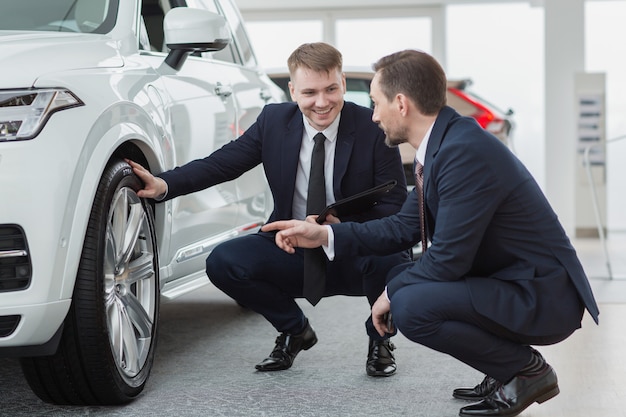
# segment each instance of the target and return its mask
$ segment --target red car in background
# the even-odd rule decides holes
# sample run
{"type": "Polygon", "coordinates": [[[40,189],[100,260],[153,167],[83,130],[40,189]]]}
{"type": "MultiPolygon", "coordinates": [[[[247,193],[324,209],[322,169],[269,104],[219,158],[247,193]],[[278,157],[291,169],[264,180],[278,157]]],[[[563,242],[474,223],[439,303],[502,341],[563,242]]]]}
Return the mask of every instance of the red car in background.
{"type": "MultiPolygon", "coordinates": [[[[447,104],[453,108],[462,115],[475,118],[481,127],[490,132],[513,150],[512,133],[515,125],[512,116],[514,112],[510,109],[504,111],[495,106],[478,96],[469,89],[473,81],[469,79],[461,80],[448,80],[447,104]]],[[[373,107],[369,94],[371,80],[374,72],[366,69],[345,67],[344,72],[346,76],[346,92],[345,99],[367,107],[373,107]]],[[[414,184],[413,169],[413,161],[416,152],[409,144],[403,144],[399,146],[408,184],[414,184]]],[[[271,70],[266,70],[270,78],[285,92],[286,97],[290,97],[288,85],[289,75],[285,69],[271,70]]]]}
{"type": "Polygon", "coordinates": [[[447,99],[448,105],[452,107],[462,115],[474,117],[481,127],[494,135],[510,147],[512,146],[512,130],[514,125],[512,120],[513,110],[509,109],[505,111],[501,110],[477,95],[467,88],[472,84],[471,78],[463,80],[448,80],[447,99]]]}

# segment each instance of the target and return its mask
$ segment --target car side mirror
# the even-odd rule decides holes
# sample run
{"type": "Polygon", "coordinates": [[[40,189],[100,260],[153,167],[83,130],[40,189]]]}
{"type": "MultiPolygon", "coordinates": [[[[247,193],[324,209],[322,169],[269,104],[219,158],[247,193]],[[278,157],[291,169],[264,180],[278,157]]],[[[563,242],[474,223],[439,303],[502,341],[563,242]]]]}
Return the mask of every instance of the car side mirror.
{"type": "Polygon", "coordinates": [[[219,51],[227,46],[232,41],[226,20],[221,16],[206,10],[183,7],[177,7],[170,10],[165,16],[163,26],[166,46],[171,50],[165,60],[166,64],[175,70],[179,70],[190,53],[219,51]]]}

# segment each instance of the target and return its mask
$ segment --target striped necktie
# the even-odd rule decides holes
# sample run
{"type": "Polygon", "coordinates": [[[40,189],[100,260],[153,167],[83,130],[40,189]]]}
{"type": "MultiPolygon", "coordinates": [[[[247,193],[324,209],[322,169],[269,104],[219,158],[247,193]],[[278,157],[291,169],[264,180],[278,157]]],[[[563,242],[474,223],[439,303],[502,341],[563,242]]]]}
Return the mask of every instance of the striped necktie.
{"type": "Polygon", "coordinates": [[[426,251],[427,247],[426,228],[425,216],[424,195],[423,172],[423,165],[415,158],[415,180],[416,188],[418,195],[420,218],[421,237],[422,253],[426,251]]]}

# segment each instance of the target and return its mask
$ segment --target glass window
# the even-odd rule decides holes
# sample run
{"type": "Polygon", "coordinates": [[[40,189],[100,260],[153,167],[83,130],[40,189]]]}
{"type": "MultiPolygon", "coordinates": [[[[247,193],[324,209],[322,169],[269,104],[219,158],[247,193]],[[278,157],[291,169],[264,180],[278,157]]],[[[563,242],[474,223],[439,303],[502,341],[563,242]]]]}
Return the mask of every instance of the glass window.
{"type": "Polygon", "coordinates": [[[323,25],[321,20],[290,20],[288,21],[253,21],[246,22],[247,29],[252,43],[257,54],[261,66],[265,68],[286,68],[289,55],[299,46],[304,43],[323,41],[323,25]]]}
{"type": "Polygon", "coordinates": [[[404,49],[419,49],[432,54],[431,17],[407,17],[405,18],[378,18],[356,19],[337,19],[336,24],[336,31],[337,47],[343,53],[344,66],[365,66],[370,68],[371,64],[383,56],[404,49]]]}
{"type": "Polygon", "coordinates": [[[361,78],[357,77],[353,77],[348,71],[346,74],[346,94],[344,95],[344,99],[366,107],[372,107],[372,104],[369,92],[370,92],[370,79],[361,78]]]}
{"type": "Polygon", "coordinates": [[[469,79],[473,81],[471,89],[504,110],[510,108],[514,111],[515,129],[512,134],[515,152],[526,165],[541,185],[545,176],[544,129],[545,88],[544,83],[544,13],[542,7],[535,7],[522,3],[513,4],[451,5],[447,6],[447,74],[450,79],[469,79]]]}
{"type": "Polygon", "coordinates": [[[167,52],[164,40],[163,23],[164,15],[169,9],[169,5],[164,5],[168,8],[164,10],[162,2],[156,0],[142,1],[142,8],[141,12],[143,25],[140,28],[140,44],[142,49],[156,51],[167,52]]]}

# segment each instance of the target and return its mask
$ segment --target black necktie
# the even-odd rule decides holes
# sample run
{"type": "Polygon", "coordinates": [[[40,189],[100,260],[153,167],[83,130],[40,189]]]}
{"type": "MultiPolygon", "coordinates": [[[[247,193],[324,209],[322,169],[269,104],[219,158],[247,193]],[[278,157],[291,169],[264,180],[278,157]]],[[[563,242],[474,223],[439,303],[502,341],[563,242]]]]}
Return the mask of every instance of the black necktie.
{"type": "MultiPolygon", "coordinates": [[[[315,143],[312,154],[307,199],[307,204],[306,215],[318,214],[326,207],[325,177],[324,179],[325,141],[325,137],[322,133],[318,133],[314,138],[315,143]]],[[[326,263],[326,257],[322,248],[304,249],[304,272],[303,295],[312,305],[316,305],[322,297],[325,287],[326,263]]]]}
{"type": "Polygon", "coordinates": [[[426,229],[425,214],[424,197],[423,180],[423,165],[415,158],[415,180],[416,188],[418,195],[420,217],[421,237],[422,253],[426,251],[427,247],[426,229]]]}

